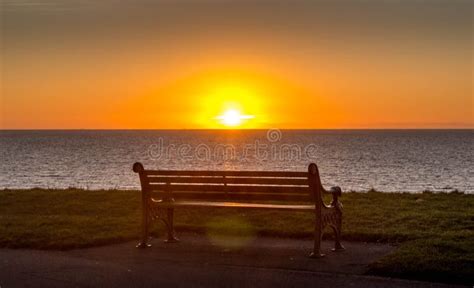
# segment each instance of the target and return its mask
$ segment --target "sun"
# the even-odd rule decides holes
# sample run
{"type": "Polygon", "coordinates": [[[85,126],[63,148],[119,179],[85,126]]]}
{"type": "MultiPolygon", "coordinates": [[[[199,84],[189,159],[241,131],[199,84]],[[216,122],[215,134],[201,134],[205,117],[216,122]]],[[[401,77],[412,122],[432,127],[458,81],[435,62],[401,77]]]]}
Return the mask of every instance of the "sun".
{"type": "Polygon", "coordinates": [[[215,117],[224,125],[230,127],[235,127],[240,125],[246,120],[254,118],[254,116],[252,115],[243,115],[239,110],[233,109],[228,109],[222,115],[215,117]]]}

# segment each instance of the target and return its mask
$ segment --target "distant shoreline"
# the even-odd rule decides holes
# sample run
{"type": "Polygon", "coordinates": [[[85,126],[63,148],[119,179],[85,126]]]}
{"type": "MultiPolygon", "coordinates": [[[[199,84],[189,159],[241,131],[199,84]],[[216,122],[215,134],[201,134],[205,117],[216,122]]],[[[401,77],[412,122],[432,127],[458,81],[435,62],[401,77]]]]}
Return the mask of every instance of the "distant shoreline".
{"type": "MultiPolygon", "coordinates": [[[[24,188],[12,188],[0,187],[0,191],[15,191],[19,192],[32,190],[47,191],[58,190],[56,191],[65,190],[88,191],[102,191],[106,192],[123,191],[134,191],[139,192],[139,188],[115,188],[93,189],[77,187],[57,188],[44,188],[40,187],[24,188]]],[[[395,194],[410,194],[414,195],[427,194],[451,194],[474,195],[474,193],[467,193],[454,188],[444,191],[434,191],[426,190],[417,192],[399,191],[383,191],[375,189],[356,191],[355,190],[343,191],[343,194],[352,193],[372,193],[395,194]]]]}

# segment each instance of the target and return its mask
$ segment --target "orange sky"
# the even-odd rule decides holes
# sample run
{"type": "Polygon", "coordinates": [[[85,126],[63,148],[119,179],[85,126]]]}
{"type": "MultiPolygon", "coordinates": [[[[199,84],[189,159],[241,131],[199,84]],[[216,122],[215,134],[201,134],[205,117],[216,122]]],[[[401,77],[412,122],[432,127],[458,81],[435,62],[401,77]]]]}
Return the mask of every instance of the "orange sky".
{"type": "Polygon", "coordinates": [[[125,1],[119,5],[109,0],[97,5],[86,1],[52,2],[48,5],[8,2],[4,8],[4,23],[2,27],[1,116],[0,129],[188,129],[226,128],[217,118],[231,107],[252,118],[244,121],[240,128],[474,128],[473,88],[472,5],[471,1],[424,1],[415,3],[405,0],[383,3],[372,1],[337,1],[337,5],[322,1],[298,1],[291,3],[283,1],[251,1],[218,3],[213,1],[182,1],[177,4],[169,1],[125,1]]]}

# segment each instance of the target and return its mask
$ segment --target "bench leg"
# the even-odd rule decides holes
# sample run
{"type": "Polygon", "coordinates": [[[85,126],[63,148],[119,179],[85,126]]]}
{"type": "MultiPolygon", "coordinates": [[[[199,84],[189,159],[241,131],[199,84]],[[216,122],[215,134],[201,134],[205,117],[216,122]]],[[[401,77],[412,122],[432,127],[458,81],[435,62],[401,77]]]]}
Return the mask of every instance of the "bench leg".
{"type": "Polygon", "coordinates": [[[321,253],[321,246],[323,230],[321,219],[316,219],[316,222],[314,236],[314,246],[313,251],[310,255],[309,257],[312,258],[320,258],[325,256],[325,255],[321,253]]]}
{"type": "Polygon", "coordinates": [[[151,247],[151,244],[149,242],[150,237],[149,236],[149,224],[150,220],[148,216],[148,207],[145,206],[143,209],[142,220],[142,230],[141,241],[135,246],[138,248],[146,248],[151,247]]]}
{"type": "Polygon", "coordinates": [[[338,217],[337,223],[336,226],[332,226],[333,230],[335,234],[335,248],[331,250],[335,252],[346,250],[340,242],[342,226],[342,221],[341,217],[338,217]]]}
{"type": "Polygon", "coordinates": [[[179,239],[175,236],[174,225],[174,209],[172,208],[168,208],[167,211],[167,219],[164,221],[167,227],[167,238],[165,241],[165,243],[172,243],[179,242],[179,239]]]}

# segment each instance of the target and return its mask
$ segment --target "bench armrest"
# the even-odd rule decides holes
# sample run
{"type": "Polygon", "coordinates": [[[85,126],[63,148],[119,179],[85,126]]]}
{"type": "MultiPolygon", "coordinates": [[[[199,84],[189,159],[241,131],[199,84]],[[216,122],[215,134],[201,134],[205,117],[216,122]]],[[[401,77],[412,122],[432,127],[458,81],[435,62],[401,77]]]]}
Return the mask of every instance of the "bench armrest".
{"type": "Polygon", "coordinates": [[[342,195],[342,189],[338,186],[333,186],[335,187],[331,187],[329,190],[325,190],[323,186],[322,188],[321,186],[323,193],[328,194],[332,194],[332,198],[331,206],[336,207],[342,208],[342,204],[338,201],[338,197],[341,197],[342,195]]]}

